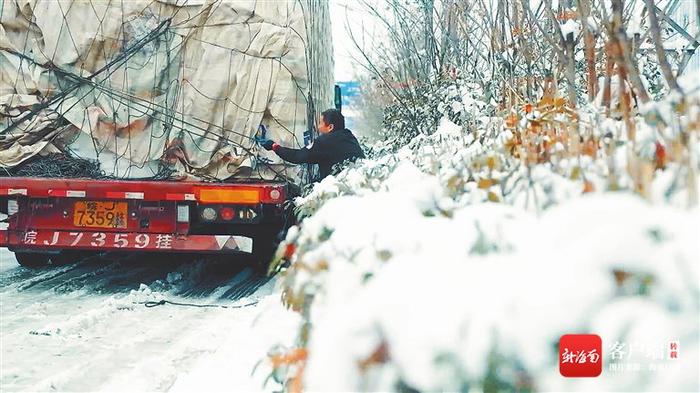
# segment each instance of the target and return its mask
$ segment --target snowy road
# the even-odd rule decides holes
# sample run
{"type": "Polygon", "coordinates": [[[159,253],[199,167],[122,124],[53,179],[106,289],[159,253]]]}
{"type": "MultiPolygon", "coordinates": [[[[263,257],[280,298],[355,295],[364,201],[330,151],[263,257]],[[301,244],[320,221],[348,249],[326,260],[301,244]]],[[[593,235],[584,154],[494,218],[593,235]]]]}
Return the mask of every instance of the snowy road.
{"type": "Polygon", "coordinates": [[[6,249],[0,250],[0,390],[5,391],[116,391],[260,390],[268,373],[264,365],[251,375],[253,368],[274,344],[289,344],[295,331],[297,316],[282,307],[274,290],[274,281],[258,276],[249,268],[208,260],[190,260],[144,256],[128,258],[95,258],[61,266],[32,270],[20,267],[6,249]],[[147,308],[139,302],[162,299],[175,302],[234,306],[259,301],[254,306],[239,308],[203,308],[168,305],[147,308]]]}

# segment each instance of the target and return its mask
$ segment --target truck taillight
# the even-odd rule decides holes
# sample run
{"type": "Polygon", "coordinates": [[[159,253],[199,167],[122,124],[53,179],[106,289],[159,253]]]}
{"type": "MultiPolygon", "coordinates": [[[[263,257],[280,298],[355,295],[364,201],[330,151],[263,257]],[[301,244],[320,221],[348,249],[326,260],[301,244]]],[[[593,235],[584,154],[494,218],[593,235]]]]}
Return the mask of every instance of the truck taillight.
{"type": "Polygon", "coordinates": [[[221,223],[238,222],[251,223],[262,215],[262,209],[260,208],[235,205],[221,206],[223,205],[207,205],[198,207],[196,215],[200,222],[221,223]]]}
{"type": "Polygon", "coordinates": [[[19,212],[19,206],[18,201],[13,199],[9,199],[7,202],[7,211],[10,216],[15,214],[19,212]]]}
{"type": "Polygon", "coordinates": [[[235,216],[235,210],[229,207],[222,207],[219,212],[221,219],[228,221],[234,220],[235,216]]]}
{"type": "Polygon", "coordinates": [[[215,209],[211,207],[207,207],[201,210],[201,218],[207,221],[214,221],[217,217],[217,213],[215,209]]]}
{"type": "Polygon", "coordinates": [[[252,220],[256,218],[258,214],[252,209],[248,208],[244,209],[239,210],[239,218],[242,220],[252,220]]]}
{"type": "Polygon", "coordinates": [[[203,203],[232,203],[255,204],[260,203],[260,189],[227,189],[205,188],[201,188],[196,190],[198,193],[198,200],[203,203]]]}

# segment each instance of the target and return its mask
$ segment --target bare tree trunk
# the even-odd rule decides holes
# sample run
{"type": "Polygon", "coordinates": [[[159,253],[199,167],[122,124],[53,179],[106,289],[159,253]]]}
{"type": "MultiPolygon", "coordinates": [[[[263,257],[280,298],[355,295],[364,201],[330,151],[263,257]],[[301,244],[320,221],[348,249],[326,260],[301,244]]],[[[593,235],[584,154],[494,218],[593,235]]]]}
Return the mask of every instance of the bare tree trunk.
{"type": "Polygon", "coordinates": [[[625,69],[628,74],[629,78],[633,85],[638,96],[644,103],[648,102],[650,98],[645,88],[639,75],[637,63],[634,57],[633,48],[631,48],[627,39],[627,35],[622,28],[618,33],[618,38],[617,42],[620,47],[621,56],[626,65],[625,69]]]}
{"type": "Polygon", "coordinates": [[[570,38],[564,37],[554,12],[552,9],[552,0],[545,0],[546,10],[549,17],[559,39],[559,47],[564,48],[564,52],[559,56],[566,71],[564,74],[567,80],[569,101],[572,107],[576,107],[576,83],[575,78],[574,39],[572,33],[570,38]]]}
{"type": "Polygon", "coordinates": [[[592,102],[595,98],[597,94],[597,80],[596,63],[595,38],[590,30],[588,20],[590,13],[590,0],[579,0],[579,14],[583,32],[585,52],[587,67],[587,83],[588,101],[592,102]]]}
{"type": "Polygon", "coordinates": [[[665,50],[663,46],[658,18],[656,14],[656,7],[653,0],[644,0],[647,8],[647,12],[649,16],[650,28],[651,37],[653,38],[658,61],[665,79],[671,89],[680,90],[680,88],[667,60],[665,50]]]}
{"type": "Polygon", "coordinates": [[[612,47],[613,47],[612,43],[607,43],[606,46],[606,68],[604,85],[602,95],[602,104],[605,109],[606,107],[606,115],[609,115],[611,107],[611,102],[612,98],[611,89],[612,78],[614,67],[615,62],[612,57],[612,47]]]}
{"type": "Polygon", "coordinates": [[[433,22],[434,4],[434,0],[423,0],[423,10],[425,19],[424,36],[424,42],[426,54],[429,60],[425,62],[426,69],[425,72],[426,76],[430,75],[432,70],[437,69],[436,58],[436,51],[435,38],[433,34],[434,20],[433,22]]]}
{"type": "Polygon", "coordinates": [[[577,105],[577,98],[575,82],[576,81],[575,68],[575,48],[574,35],[575,34],[571,33],[566,36],[565,40],[567,55],[566,71],[566,75],[568,83],[568,96],[571,107],[575,108],[577,105]]]}
{"type": "MultiPolygon", "coordinates": [[[[618,67],[618,71],[621,77],[621,83],[629,79],[636,90],[638,95],[643,102],[649,102],[649,97],[638,73],[637,68],[632,56],[630,47],[627,43],[627,37],[624,26],[623,9],[622,0],[612,0],[612,8],[613,16],[609,31],[612,45],[611,50],[614,59],[618,67]]],[[[621,95],[620,100],[624,99],[621,95]]]]}

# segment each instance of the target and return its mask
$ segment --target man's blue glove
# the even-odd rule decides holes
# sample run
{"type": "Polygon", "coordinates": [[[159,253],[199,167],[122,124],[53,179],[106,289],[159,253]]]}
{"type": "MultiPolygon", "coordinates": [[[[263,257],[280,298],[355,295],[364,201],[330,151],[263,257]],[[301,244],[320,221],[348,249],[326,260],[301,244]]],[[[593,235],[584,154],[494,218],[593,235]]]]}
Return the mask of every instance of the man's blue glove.
{"type": "Polygon", "coordinates": [[[262,138],[256,138],[256,139],[260,145],[261,146],[267,150],[271,150],[273,149],[274,141],[268,139],[262,138]]]}

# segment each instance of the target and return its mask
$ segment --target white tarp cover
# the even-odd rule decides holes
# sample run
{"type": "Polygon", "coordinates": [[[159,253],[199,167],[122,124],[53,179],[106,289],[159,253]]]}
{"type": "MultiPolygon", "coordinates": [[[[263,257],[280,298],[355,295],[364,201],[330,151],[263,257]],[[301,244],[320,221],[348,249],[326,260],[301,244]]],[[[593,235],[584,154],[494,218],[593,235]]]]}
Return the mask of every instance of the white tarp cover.
{"type": "Polygon", "coordinates": [[[98,160],[107,175],[125,178],[142,178],[156,175],[161,164],[175,168],[179,177],[222,179],[231,177],[272,179],[279,175],[298,181],[299,167],[284,165],[276,155],[259,147],[253,138],[266,128],[268,137],[290,147],[303,147],[307,120],[307,98],[311,92],[318,110],[331,103],[332,67],[330,36],[310,21],[328,16],[328,2],[311,0],[234,1],[118,0],[5,0],[0,11],[0,124],[0,166],[12,167],[38,153],[64,151],[83,158],[98,160]],[[9,125],[31,113],[30,117],[8,131],[9,125]]]}

